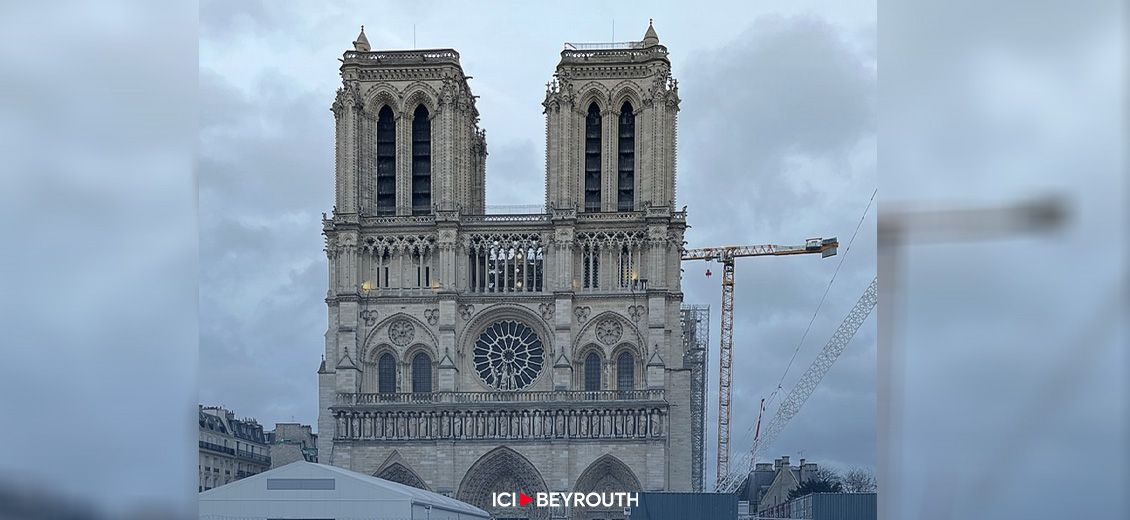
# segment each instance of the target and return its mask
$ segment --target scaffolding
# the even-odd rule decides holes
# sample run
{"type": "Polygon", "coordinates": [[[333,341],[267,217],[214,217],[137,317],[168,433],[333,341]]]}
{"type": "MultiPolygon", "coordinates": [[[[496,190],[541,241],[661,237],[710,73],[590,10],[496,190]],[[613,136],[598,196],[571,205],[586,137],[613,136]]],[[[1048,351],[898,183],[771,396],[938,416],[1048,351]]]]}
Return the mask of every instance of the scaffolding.
{"type": "Polygon", "coordinates": [[[695,304],[683,304],[681,308],[680,320],[683,332],[684,367],[691,369],[691,391],[690,402],[691,406],[692,468],[692,488],[694,492],[703,492],[705,480],[705,439],[707,386],[708,382],[709,323],[710,309],[709,305],[695,304]]]}

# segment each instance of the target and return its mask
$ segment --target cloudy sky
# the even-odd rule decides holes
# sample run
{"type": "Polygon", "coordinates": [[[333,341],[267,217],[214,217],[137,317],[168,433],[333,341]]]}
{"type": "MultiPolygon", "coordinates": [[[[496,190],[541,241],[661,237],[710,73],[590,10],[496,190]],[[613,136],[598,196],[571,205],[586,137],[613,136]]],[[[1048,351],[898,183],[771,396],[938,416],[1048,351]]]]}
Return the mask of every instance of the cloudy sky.
{"type": "MultiPolygon", "coordinates": [[[[450,46],[461,50],[489,135],[489,202],[495,205],[541,201],[541,97],[563,41],[609,41],[637,38],[652,17],[682,83],[679,202],[690,207],[692,244],[789,242],[812,235],[849,236],[879,176],[880,222],[896,222],[896,210],[1011,205],[1034,196],[1056,195],[1070,216],[1056,233],[1004,233],[989,241],[909,244],[899,252],[899,272],[881,271],[887,296],[875,317],[890,332],[876,353],[874,323],[869,323],[770,453],[798,455],[836,465],[891,465],[879,502],[891,518],[1125,518],[1130,510],[1126,342],[1126,200],[1125,5],[1117,0],[1026,1],[910,0],[881,2],[876,33],[875,2],[696,2],[690,7],[572,2],[545,9],[528,2],[493,3],[489,12],[451,3],[335,3],[181,2],[0,2],[0,149],[0,233],[5,237],[0,276],[0,415],[4,418],[0,490],[38,488],[53,504],[68,496],[116,511],[166,502],[195,516],[195,402],[222,403],[266,422],[315,420],[314,370],[322,350],[324,271],[317,220],[331,206],[330,103],[337,84],[337,59],[364,22],[376,47],[397,48],[416,46],[450,46]],[[901,384],[878,396],[881,412],[901,396],[898,421],[875,413],[875,382],[901,384]],[[884,67],[876,106],[876,53],[884,67]],[[876,374],[875,359],[898,361],[876,374]]],[[[753,402],[771,391],[839,258],[846,261],[785,385],[795,380],[875,271],[873,209],[851,253],[838,258],[749,259],[739,266],[736,451],[744,447],[740,433],[754,421],[753,402]]],[[[687,265],[686,301],[717,305],[718,281],[703,278],[704,265],[687,265]]]]}
{"type": "MultiPolygon", "coordinates": [[[[639,40],[651,18],[670,55],[683,99],[679,120],[678,204],[689,206],[689,246],[772,243],[793,244],[814,236],[838,236],[846,245],[875,190],[875,4],[871,2],[788,2],[736,3],[694,10],[646,3],[574,3],[567,10],[525,2],[495,3],[487,10],[462,3],[392,4],[285,4],[206,2],[201,6],[199,207],[200,229],[200,401],[224,405],[269,425],[279,421],[316,422],[316,369],[324,346],[326,269],[318,218],[332,207],[332,117],[328,108],[339,82],[337,60],[363,25],[375,49],[401,49],[418,48],[457,48],[476,95],[488,139],[487,204],[540,204],[544,187],[544,122],[540,104],[563,42],[639,40]]],[[[739,262],[735,328],[734,453],[747,448],[759,401],[777,386],[840,258],[805,257],[746,259],[739,262]]],[[[864,327],[805,408],[766,455],[800,456],[841,467],[875,465],[875,329],[873,320],[864,327]]],[[[803,372],[875,273],[874,205],[849,254],[842,246],[843,267],[785,382],[786,391],[803,372]]],[[[705,278],[706,263],[685,263],[685,302],[712,305],[710,424],[716,420],[719,277],[705,278]]],[[[709,427],[708,475],[713,475],[714,426],[709,427]]]]}

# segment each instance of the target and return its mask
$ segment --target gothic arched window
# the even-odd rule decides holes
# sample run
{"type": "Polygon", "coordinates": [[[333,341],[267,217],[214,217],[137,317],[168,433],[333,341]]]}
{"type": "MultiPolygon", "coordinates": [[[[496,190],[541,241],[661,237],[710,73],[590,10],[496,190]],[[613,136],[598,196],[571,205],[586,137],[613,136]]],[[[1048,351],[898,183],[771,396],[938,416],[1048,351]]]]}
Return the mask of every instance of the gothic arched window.
{"type": "Polygon", "coordinates": [[[634,357],[630,352],[621,352],[617,358],[617,389],[620,391],[626,391],[634,389],[635,362],[634,357]]]}
{"type": "Polygon", "coordinates": [[[432,362],[430,357],[427,353],[419,352],[412,359],[412,392],[417,393],[430,393],[432,390],[432,362]]]}
{"type": "Polygon", "coordinates": [[[376,182],[376,210],[378,215],[395,215],[396,193],[396,145],[395,141],[396,127],[395,119],[391,108],[386,105],[378,112],[376,141],[377,145],[376,165],[377,169],[376,182]]]}
{"type": "Polygon", "coordinates": [[[412,177],[411,186],[413,214],[428,214],[431,210],[431,134],[431,128],[428,109],[422,104],[415,109],[412,125],[412,177]]]}
{"type": "Polygon", "coordinates": [[[584,363],[584,387],[585,391],[597,391],[601,389],[601,363],[599,355],[594,352],[590,352],[586,357],[584,363]]]}
{"type": "Polygon", "coordinates": [[[394,356],[390,353],[386,352],[379,357],[378,364],[378,393],[392,393],[396,392],[396,361],[394,356]]]}
{"type": "Polygon", "coordinates": [[[584,189],[584,211],[601,211],[601,151],[602,141],[601,116],[599,106],[594,102],[588,108],[585,125],[585,166],[584,189]]]}
{"type": "Polygon", "coordinates": [[[633,108],[630,102],[625,101],[621,108],[618,127],[618,211],[634,211],[634,175],[635,129],[633,108]]]}

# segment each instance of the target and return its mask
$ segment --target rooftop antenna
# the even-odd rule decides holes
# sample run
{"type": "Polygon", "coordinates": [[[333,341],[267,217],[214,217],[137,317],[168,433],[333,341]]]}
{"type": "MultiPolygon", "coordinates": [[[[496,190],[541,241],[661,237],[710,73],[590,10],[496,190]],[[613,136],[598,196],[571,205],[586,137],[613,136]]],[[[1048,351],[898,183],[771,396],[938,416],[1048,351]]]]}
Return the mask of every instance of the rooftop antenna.
{"type": "Polygon", "coordinates": [[[612,18],[612,36],[611,41],[613,42],[617,41],[615,39],[615,20],[616,19],[612,18]]]}
{"type": "Polygon", "coordinates": [[[416,36],[416,24],[413,24],[413,49],[417,49],[416,36]]]}

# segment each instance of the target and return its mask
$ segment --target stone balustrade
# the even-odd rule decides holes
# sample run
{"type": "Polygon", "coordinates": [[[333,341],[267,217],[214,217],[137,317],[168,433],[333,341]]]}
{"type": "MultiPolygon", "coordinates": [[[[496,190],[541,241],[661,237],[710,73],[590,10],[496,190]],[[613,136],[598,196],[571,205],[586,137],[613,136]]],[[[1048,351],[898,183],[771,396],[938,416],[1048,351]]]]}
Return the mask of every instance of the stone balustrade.
{"type": "Polygon", "coordinates": [[[335,424],[334,440],[354,441],[425,440],[511,440],[586,439],[617,440],[666,439],[667,405],[630,407],[597,405],[585,408],[543,407],[528,409],[499,409],[455,410],[428,408],[372,410],[356,410],[334,409],[335,424]]]}
{"type": "Polygon", "coordinates": [[[550,391],[508,391],[486,392],[438,392],[416,393],[337,393],[337,406],[409,404],[421,404],[514,403],[574,403],[636,401],[664,403],[664,389],[642,389],[640,390],[609,390],[587,391],[566,390],[550,391]]]}
{"type": "Polygon", "coordinates": [[[380,63],[396,64],[401,63],[419,63],[426,62],[459,64],[459,53],[451,49],[430,49],[424,50],[371,51],[348,51],[344,53],[343,59],[347,62],[359,62],[374,61],[380,63]]]}

